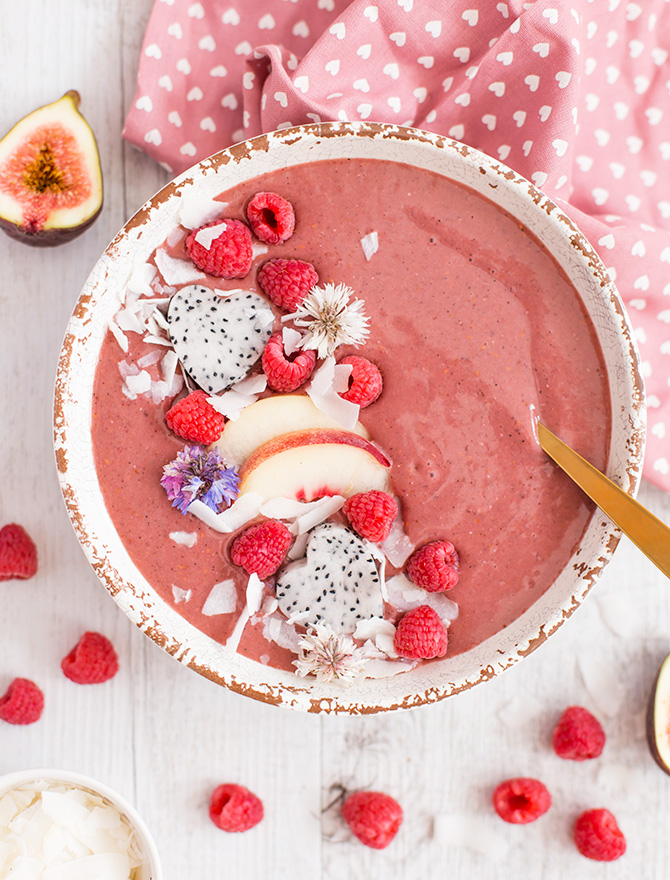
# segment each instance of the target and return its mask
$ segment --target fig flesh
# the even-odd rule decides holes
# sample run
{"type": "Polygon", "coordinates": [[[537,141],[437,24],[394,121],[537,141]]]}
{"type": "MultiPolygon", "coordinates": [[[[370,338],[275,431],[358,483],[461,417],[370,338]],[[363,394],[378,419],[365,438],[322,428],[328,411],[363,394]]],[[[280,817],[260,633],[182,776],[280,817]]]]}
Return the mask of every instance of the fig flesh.
{"type": "Polygon", "coordinates": [[[647,738],[652,757],[665,773],[670,774],[670,655],[663,661],[653,686],[649,702],[647,716],[647,738]]]}
{"type": "Polygon", "coordinates": [[[75,238],[93,223],[101,211],[103,199],[103,184],[98,150],[94,134],[79,110],[80,97],[76,91],[69,91],[59,100],[39,108],[18,122],[0,141],[0,227],[9,235],[32,245],[45,246],[57,245],[75,238]]]}

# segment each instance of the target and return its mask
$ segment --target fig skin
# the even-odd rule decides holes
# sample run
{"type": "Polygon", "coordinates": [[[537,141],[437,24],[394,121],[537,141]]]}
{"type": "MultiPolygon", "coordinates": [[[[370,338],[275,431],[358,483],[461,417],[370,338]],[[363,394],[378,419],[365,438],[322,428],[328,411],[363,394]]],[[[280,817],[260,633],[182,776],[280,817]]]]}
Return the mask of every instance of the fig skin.
{"type": "Polygon", "coordinates": [[[652,687],[648,704],[646,719],[646,736],[651,755],[656,763],[666,774],[670,776],[670,766],[666,760],[670,760],[670,654],[663,662],[657,674],[652,687]],[[657,736],[655,718],[657,706],[662,701],[666,702],[663,708],[664,715],[662,732],[668,741],[665,747],[666,761],[661,753],[657,736]]]}
{"type": "Polygon", "coordinates": [[[80,95],[72,89],[57,101],[39,108],[20,120],[0,141],[0,229],[12,238],[32,246],[45,247],[58,246],[76,238],[92,225],[101,213],[103,202],[103,184],[98,147],[92,130],[79,111],[80,95]]]}

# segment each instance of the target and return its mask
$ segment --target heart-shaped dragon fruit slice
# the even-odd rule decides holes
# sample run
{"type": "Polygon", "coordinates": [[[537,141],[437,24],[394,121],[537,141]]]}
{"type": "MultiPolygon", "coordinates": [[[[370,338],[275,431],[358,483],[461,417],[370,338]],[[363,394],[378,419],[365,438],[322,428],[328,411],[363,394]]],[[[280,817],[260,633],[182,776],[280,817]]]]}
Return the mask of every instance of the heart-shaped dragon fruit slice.
{"type": "Polygon", "coordinates": [[[292,563],[283,570],[276,583],[276,595],[280,609],[288,617],[298,617],[301,625],[310,626],[320,622],[329,624],[336,633],[353,633],[359,621],[383,616],[383,601],[380,578],[370,545],[344,526],[328,522],[315,528],[310,534],[305,558],[292,563]]]}
{"type": "Polygon", "coordinates": [[[258,294],[244,290],[232,291],[226,297],[200,285],[190,285],[179,290],[170,301],[167,314],[170,339],[184,369],[197,385],[210,394],[218,394],[243,379],[259,359],[272,332],[274,317],[270,304],[258,294]]]}

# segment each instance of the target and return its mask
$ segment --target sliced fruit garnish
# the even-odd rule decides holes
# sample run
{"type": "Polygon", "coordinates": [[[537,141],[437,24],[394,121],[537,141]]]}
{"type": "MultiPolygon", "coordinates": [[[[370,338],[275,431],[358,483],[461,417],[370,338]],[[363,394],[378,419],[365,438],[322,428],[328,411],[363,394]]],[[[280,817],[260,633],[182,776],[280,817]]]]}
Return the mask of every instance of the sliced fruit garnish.
{"type": "Polygon", "coordinates": [[[324,429],[313,429],[282,434],[259,447],[246,461],[240,472],[241,481],[240,492],[256,492],[266,500],[277,497],[293,498],[309,501],[328,495],[340,495],[348,497],[359,492],[375,489],[388,490],[390,462],[380,450],[364,437],[344,430],[324,429]]]}
{"type": "MultiPolygon", "coordinates": [[[[267,442],[280,435],[292,432],[311,429],[326,429],[343,430],[338,422],[316,407],[310,398],[304,394],[283,394],[262,399],[244,408],[238,419],[227,424],[226,430],[217,444],[224,459],[230,466],[240,467],[254,451],[267,442]]],[[[367,439],[368,433],[359,421],[351,431],[367,439]]]]}

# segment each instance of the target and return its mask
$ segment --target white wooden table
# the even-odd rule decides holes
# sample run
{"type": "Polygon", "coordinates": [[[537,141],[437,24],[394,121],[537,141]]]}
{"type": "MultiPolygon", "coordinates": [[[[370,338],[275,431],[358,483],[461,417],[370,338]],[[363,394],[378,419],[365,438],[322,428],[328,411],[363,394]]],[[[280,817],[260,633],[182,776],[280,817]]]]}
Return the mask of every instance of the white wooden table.
{"type": "MultiPolygon", "coordinates": [[[[16,675],[35,679],[46,693],[46,707],[41,722],[21,729],[0,722],[0,773],[33,766],[58,766],[96,776],[135,802],[156,836],[167,880],[234,877],[243,880],[337,880],[378,877],[393,880],[447,876],[488,880],[517,877],[667,878],[670,861],[670,780],[651,761],[644,738],[644,712],[648,691],[661,659],[670,651],[670,584],[625,539],[585,605],[546,645],[498,679],[438,705],[401,714],[355,718],[318,718],[269,707],[223,690],[173,661],[128,622],[97,581],[79,548],[60,497],[51,444],[52,391],[57,356],[68,317],[90,269],[115,232],[140,204],[166,182],[166,173],[120,140],[124,116],[133,96],[136,65],[152,0],[0,0],[0,128],[4,132],[27,112],[75,87],[99,142],[106,186],[105,207],[97,223],[78,240],[56,249],[35,250],[0,235],[0,450],[0,523],[22,522],[39,545],[40,571],[32,581],[0,583],[0,694],[16,675]],[[380,853],[354,842],[332,813],[321,814],[338,784],[387,790],[404,805],[406,819],[394,844],[380,853]],[[569,704],[584,704],[601,718],[609,739],[601,759],[581,764],[560,761],[550,749],[551,731],[560,712],[569,704]],[[587,862],[571,845],[571,824],[582,809],[604,806],[612,810],[629,840],[626,857],[608,866],[587,862]],[[537,776],[549,786],[555,800],[550,812],[533,826],[506,826],[492,811],[489,795],[500,780],[515,775],[537,776]],[[110,636],[121,658],[120,674],[104,686],[73,685],[60,672],[60,661],[87,628],[110,636]],[[210,790],[222,781],[242,782],[264,799],[266,818],[248,834],[228,835],[216,829],[206,816],[210,790]],[[493,837],[484,854],[449,842],[450,817],[474,816],[493,837]],[[599,687],[585,685],[583,672],[603,678],[599,687]]],[[[670,498],[645,484],[639,497],[662,518],[670,520],[670,498]]]]}

